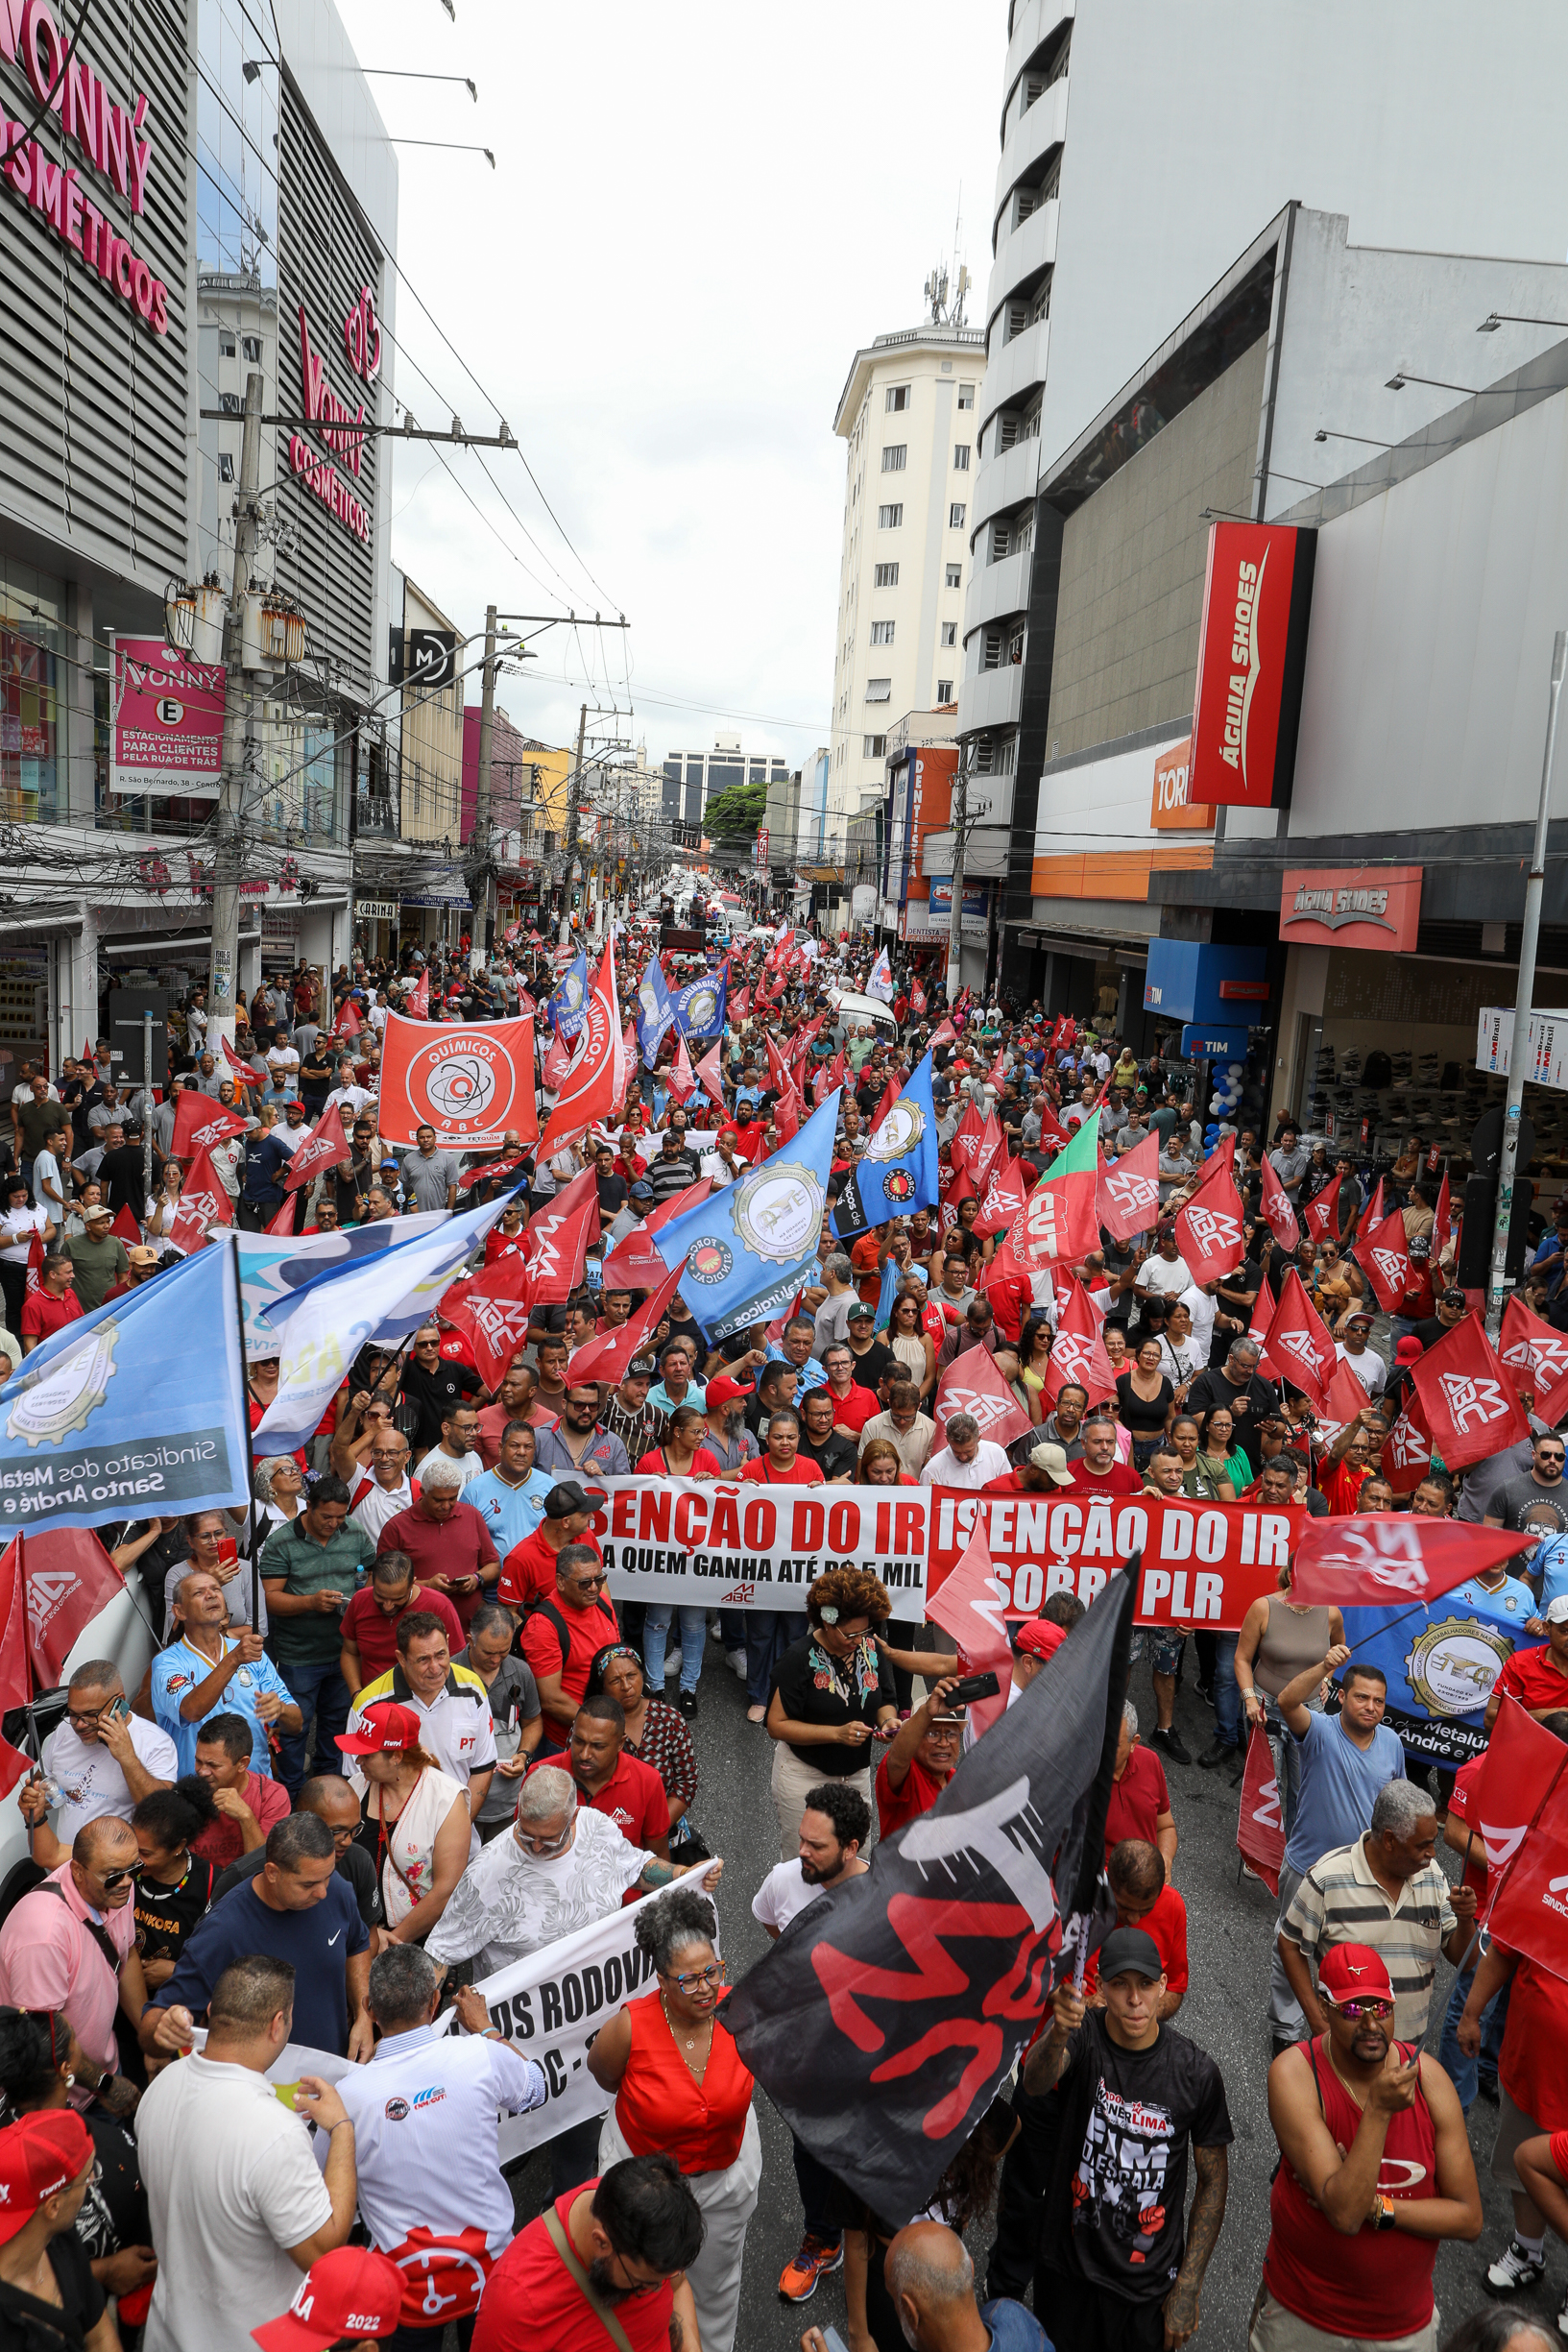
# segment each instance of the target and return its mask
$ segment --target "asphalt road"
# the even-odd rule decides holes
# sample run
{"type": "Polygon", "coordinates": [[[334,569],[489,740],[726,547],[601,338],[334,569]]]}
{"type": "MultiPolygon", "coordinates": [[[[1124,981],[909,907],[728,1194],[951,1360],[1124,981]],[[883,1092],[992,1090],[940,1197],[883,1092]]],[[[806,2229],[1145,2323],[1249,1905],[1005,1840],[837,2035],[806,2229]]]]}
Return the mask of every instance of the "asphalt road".
{"type": "MultiPolygon", "coordinates": [[[[1196,2343],[1237,2352],[1242,2347],[1267,2237],[1269,2180],[1277,2152],[1266,2114],[1266,2078],[1269,2047],[1266,2009],[1274,1905],[1261,1883],[1237,1878],[1237,1793],[1223,1779],[1196,1768],[1168,1766],[1180,1842],[1174,1876],[1188,1905],[1192,1983],[1176,2025],[1215,2058],[1223,2074],[1235,2134],[1225,2224],[1208,2273],[1196,2343]]],[[[746,1723],[743,1689],[710,1640],[693,1728],[702,1778],[692,1813],[708,1845],[727,1862],[720,1899],[724,1946],[734,1977],[766,1951],[767,1939],[750,1914],[750,1897],[780,1855],[768,1783],[772,1746],[762,1729],[746,1723]]],[[[829,2277],[807,2307],[784,2307],[777,2297],[778,2276],[800,2242],[801,2217],[786,2129],[760,2092],[757,2104],[765,2156],[760,2198],[747,2240],[738,2352],[793,2352],[807,2323],[844,2325],[843,2276],[829,2277]]],[[[1512,2224],[1508,2200],[1487,2176],[1497,2109],[1479,2099],[1470,2115],[1486,2225],[1476,2245],[1443,2245],[1436,2261],[1436,2296],[1445,2330],[1486,2300],[1481,2282],[1485,2264],[1506,2243],[1512,2224]]],[[[1550,2335],[1568,2281],[1568,2256],[1550,2239],[1546,2281],[1520,2304],[1542,2318],[1550,2335]]],[[[1178,1691],[1177,1724],[1194,1758],[1208,1744],[1213,1717],[1186,1685],[1178,1691]]],[[[544,2164],[536,2157],[513,2175],[520,2223],[543,2208],[548,2185],[544,2164]]],[[[1427,2048],[1436,2049],[1453,1972],[1440,1959],[1427,2048]]],[[[1132,1694],[1146,1721],[1153,1719],[1146,1667],[1135,1667],[1132,1694]]],[[[981,2227],[970,2239],[981,2278],[990,2230],[981,2227]]]]}

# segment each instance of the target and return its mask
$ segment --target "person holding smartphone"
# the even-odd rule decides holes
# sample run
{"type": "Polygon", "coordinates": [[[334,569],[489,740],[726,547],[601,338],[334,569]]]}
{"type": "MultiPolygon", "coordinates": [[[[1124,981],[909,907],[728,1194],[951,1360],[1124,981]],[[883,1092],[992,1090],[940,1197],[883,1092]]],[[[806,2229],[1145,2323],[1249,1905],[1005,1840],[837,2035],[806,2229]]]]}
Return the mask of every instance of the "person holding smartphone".
{"type": "MultiPolygon", "coordinates": [[[[922,1705],[905,1721],[878,1766],[875,1784],[880,1837],[884,1840],[932,1807],[959,1761],[966,1710],[961,1698],[966,1677],[947,1676],[936,1683],[922,1705]]],[[[998,1691],[998,1678],[991,1674],[967,1679],[989,1684],[992,1696],[998,1691]]]]}
{"type": "Polygon", "coordinates": [[[67,1860],[77,1832],[90,1821],[110,1813],[129,1824],[135,1805],[157,1788],[171,1786],[179,1773],[175,1743],[156,1725],[130,1713],[119,1670],[109,1661],[96,1660],[82,1662],[69,1677],[65,1717],[41,1747],[41,1773],[21,1788],[18,1803],[30,1828],[32,1858],[51,1872],[67,1860]],[[60,1808],[53,1834],[47,1825],[47,1813],[56,1805],[60,1808]]]}

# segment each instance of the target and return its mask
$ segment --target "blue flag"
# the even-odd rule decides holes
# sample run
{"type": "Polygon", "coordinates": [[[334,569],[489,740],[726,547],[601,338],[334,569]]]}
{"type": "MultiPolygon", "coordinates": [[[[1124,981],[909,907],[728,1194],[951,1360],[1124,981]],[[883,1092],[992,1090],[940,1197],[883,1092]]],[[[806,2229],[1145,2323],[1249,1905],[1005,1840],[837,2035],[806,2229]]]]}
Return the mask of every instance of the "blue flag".
{"type": "Polygon", "coordinates": [[[690,1042],[705,1041],[721,1035],[726,1023],[727,973],[708,973],[680,989],[672,1001],[676,1029],[690,1042]]]}
{"type": "Polygon", "coordinates": [[[198,1250],[170,1270],[45,1338],[0,1393],[0,1536],[238,1505],[248,1501],[251,1484],[248,1406],[240,1364],[238,1276],[233,1248],[218,1242],[198,1250]]]}
{"type": "Polygon", "coordinates": [[[888,1327],[904,1272],[894,1255],[890,1254],[883,1265],[874,1328],[880,1332],[888,1327]]]}
{"type": "Polygon", "coordinates": [[[1345,1639],[1361,1661],[1381,1667],[1388,1680],[1384,1721],[1403,1742],[1409,1757],[1457,1767],[1485,1753],[1484,1709],[1497,1675],[1515,1649],[1540,1646],[1523,1628],[1537,1610],[1532,1589],[1511,1574],[1495,1593],[1472,1580],[1450,1590],[1422,1610],[1353,1608],[1344,1611],[1345,1639]]]}
{"type": "Polygon", "coordinates": [[[582,1027],[587,1007],[588,977],[586,952],[581,952],[567,969],[547,1004],[547,1010],[559,1035],[567,1040],[575,1038],[582,1027]]]}
{"type": "Polygon", "coordinates": [[[837,1124],[839,1093],[833,1092],[787,1145],[741,1178],[659,1229],[649,1239],[669,1271],[685,1266],[681,1295],[712,1344],[752,1323],[768,1321],[792,1302],[808,1269],[817,1257],[837,1124]]]}
{"type": "Polygon", "coordinates": [[[846,1181],[834,1212],[834,1226],[840,1237],[849,1238],[917,1209],[935,1205],[939,1198],[939,1148],[931,1088],[931,1060],[929,1054],[870,1138],[862,1157],[846,1181]]]}
{"type": "Polygon", "coordinates": [[[674,1018],[672,999],[659,959],[656,955],[650,960],[639,988],[637,1022],[639,1044],[644,1065],[651,1070],[656,1065],[660,1049],[674,1018]]]}

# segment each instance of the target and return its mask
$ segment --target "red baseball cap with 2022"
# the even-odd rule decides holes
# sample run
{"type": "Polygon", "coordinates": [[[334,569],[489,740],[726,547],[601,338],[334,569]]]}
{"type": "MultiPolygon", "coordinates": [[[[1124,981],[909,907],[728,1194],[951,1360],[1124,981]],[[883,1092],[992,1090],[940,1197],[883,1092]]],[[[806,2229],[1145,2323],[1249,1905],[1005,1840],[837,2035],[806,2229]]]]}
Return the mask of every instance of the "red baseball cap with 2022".
{"type": "Polygon", "coordinates": [[[399,2324],[404,2284],[404,2272],[386,2255],[369,2248],[343,2246],[319,2257],[302,2280],[289,2311],[252,2331],[253,2340],[267,2352],[324,2352],[346,2337],[354,2340],[388,2338],[399,2324]]]}

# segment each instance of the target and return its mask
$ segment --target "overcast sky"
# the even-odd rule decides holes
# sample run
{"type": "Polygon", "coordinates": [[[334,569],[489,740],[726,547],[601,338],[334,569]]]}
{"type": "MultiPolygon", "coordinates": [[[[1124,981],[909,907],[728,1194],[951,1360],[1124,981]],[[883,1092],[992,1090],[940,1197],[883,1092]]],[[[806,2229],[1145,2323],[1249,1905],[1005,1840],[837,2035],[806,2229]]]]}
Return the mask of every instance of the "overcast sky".
{"type": "MultiPolygon", "coordinates": [[[[480,91],[383,80],[372,85],[390,133],[484,142],[497,159],[400,149],[399,266],[515,432],[572,546],[566,546],[515,454],[486,453],[496,481],[543,553],[532,548],[470,453],[451,460],[498,539],[425,449],[396,451],[392,555],[466,631],[482,628],[485,609],[625,613],[627,643],[551,630],[525,676],[503,679],[501,700],[524,731],[555,743],[573,740],[585,685],[606,709],[632,685],[631,739],[645,738],[651,762],[728,733],[798,761],[828,737],[845,462],[832,420],[856,349],[878,333],[917,325],[926,274],[951,252],[961,182],[963,256],[977,282],[968,323],[982,324],[1005,38],[1005,0],[898,0],[897,6],[803,0],[783,13],[681,0],[605,0],[570,9],[457,0],[455,25],[438,0],[338,0],[361,63],[473,76],[480,91]]],[[[454,407],[469,430],[494,429],[495,415],[404,289],[398,292],[397,391],[425,424],[454,407]]]]}

